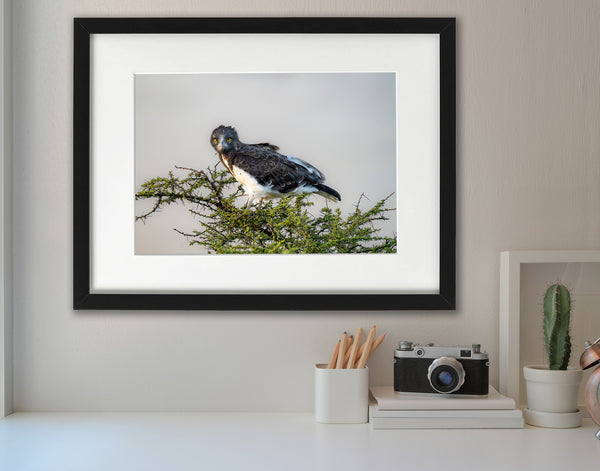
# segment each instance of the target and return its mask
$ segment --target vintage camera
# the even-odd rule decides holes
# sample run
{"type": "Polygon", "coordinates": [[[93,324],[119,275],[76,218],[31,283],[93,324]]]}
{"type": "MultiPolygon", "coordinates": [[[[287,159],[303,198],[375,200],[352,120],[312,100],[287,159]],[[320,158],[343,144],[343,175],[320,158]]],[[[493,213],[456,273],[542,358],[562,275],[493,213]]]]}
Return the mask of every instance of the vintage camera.
{"type": "Polygon", "coordinates": [[[430,343],[424,345],[414,344],[409,341],[401,341],[394,355],[394,389],[399,392],[474,395],[482,396],[488,394],[489,380],[489,357],[487,353],[481,351],[480,345],[476,344],[469,347],[438,347],[430,343]]]}

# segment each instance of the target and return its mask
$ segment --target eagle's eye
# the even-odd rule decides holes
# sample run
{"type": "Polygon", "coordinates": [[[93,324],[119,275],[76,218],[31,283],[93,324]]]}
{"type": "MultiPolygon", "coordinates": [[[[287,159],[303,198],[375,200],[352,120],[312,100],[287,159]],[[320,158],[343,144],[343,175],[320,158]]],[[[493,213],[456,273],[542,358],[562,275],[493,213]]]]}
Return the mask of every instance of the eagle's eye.
{"type": "Polygon", "coordinates": [[[226,139],[226,142],[229,143],[233,140],[229,137],[229,138],[226,139]]]}

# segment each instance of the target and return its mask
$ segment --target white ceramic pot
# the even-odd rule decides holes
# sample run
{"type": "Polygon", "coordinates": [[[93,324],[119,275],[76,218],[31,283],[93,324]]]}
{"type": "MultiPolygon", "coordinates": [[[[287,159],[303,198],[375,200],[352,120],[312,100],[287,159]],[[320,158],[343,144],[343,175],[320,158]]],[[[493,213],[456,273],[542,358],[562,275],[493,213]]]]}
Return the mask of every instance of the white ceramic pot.
{"type": "Polygon", "coordinates": [[[573,413],[577,411],[577,406],[578,390],[583,374],[582,370],[569,367],[567,370],[549,370],[546,365],[532,365],[523,367],[524,377],[526,381],[528,409],[534,411],[556,413],[573,413]]]}
{"type": "Polygon", "coordinates": [[[326,364],[315,364],[315,411],[316,421],[322,423],[368,423],[368,408],[369,380],[368,367],[349,369],[328,369],[326,364]]]}

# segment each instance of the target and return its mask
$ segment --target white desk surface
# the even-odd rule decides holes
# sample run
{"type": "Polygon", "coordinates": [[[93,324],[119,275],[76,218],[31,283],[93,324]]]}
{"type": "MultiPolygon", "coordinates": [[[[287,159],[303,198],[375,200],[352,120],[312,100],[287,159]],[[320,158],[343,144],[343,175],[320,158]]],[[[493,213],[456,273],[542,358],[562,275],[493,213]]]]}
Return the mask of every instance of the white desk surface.
{"type": "Polygon", "coordinates": [[[584,419],[584,426],[578,429],[554,430],[531,427],[505,430],[372,430],[369,424],[355,425],[331,425],[315,423],[313,415],[308,413],[16,413],[0,421],[0,470],[7,471],[98,471],[273,470],[377,471],[406,469],[419,470],[464,470],[468,469],[497,470],[600,470],[600,441],[595,436],[597,428],[590,419],[584,419]]]}

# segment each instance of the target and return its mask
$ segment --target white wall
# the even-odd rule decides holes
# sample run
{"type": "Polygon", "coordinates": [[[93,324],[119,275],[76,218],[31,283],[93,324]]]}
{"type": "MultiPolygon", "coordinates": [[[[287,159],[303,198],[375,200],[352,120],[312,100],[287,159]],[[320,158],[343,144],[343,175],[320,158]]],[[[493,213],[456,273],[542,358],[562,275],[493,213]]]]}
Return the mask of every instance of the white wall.
{"type": "Polygon", "coordinates": [[[372,385],[392,382],[391,358],[397,339],[429,340],[439,343],[481,343],[491,354],[493,383],[497,385],[499,251],[514,249],[599,249],[600,245],[600,40],[600,4],[595,0],[573,2],[552,0],[362,2],[358,1],[312,2],[308,0],[237,2],[86,0],[20,0],[14,4],[14,193],[14,405],[16,410],[310,410],[312,406],[312,364],[328,359],[332,344],[342,330],[375,325],[389,336],[370,363],[372,385]],[[458,309],[454,312],[314,312],[310,313],[146,312],[72,312],[72,16],[143,16],[456,16],[458,61],[457,258],[458,309]]]}

